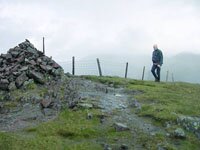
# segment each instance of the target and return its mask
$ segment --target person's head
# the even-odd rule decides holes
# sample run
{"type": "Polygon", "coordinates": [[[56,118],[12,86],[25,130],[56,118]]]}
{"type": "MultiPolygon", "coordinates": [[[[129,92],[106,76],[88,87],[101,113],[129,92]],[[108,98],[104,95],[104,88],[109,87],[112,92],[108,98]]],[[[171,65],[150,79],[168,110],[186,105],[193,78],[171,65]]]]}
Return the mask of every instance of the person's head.
{"type": "Polygon", "coordinates": [[[158,48],[157,44],[154,44],[153,47],[154,50],[157,50],[158,48]]]}

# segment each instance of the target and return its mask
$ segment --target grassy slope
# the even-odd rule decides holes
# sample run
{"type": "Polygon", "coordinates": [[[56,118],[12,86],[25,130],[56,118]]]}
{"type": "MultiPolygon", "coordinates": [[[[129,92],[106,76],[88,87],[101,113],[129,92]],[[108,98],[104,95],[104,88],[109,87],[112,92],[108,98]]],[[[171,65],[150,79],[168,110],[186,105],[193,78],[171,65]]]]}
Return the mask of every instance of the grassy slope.
{"type": "MultiPolygon", "coordinates": [[[[158,83],[150,81],[142,81],[138,80],[126,79],[115,77],[101,77],[101,78],[93,76],[84,76],[84,78],[114,86],[114,87],[123,86],[129,90],[141,91],[141,94],[136,95],[135,97],[142,105],[142,109],[138,115],[152,119],[152,121],[158,125],[162,126],[169,121],[175,124],[172,127],[168,129],[168,132],[172,132],[177,127],[176,123],[176,119],[181,115],[188,116],[193,116],[200,117],[200,84],[178,83],[158,83]]],[[[187,140],[178,141],[180,149],[199,149],[200,143],[198,139],[191,133],[187,133],[187,140]]],[[[141,140],[145,140],[145,136],[144,138],[141,140]]],[[[171,139],[172,141],[175,139],[171,139]]]]}
{"type": "Polygon", "coordinates": [[[18,150],[25,149],[30,150],[34,149],[41,150],[58,150],[62,149],[77,150],[81,149],[82,150],[90,150],[96,149],[94,150],[102,149],[102,144],[105,141],[100,139],[105,139],[108,141],[113,142],[115,138],[121,139],[125,138],[131,134],[127,132],[115,132],[111,126],[107,126],[101,127],[98,116],[101,115],[101,112],[97,110],[89,110],[90,113],[92,113],[94,118],[90,120],[86,119],[88,110],[81,110],[75,111],[67,110],[62,112],[56,120],[50,121],[42,124],[36,127],[28,128],[22,132],[16,133],[0,133],[0,150],[12,150],[10,149],[18,150]]]}
{"type": "Polygon", "coordinates": [[[180,83],[158,83],[150,81],[145,81],[126,79],[114,77],[103,77],[99,78],[94,76],[85,76],[85,78],[95,81],[110,85],[113,84],[114,87],[123,86],[130,90],[141,91],[142,94],[139,94],[135,96],[136,99],[143,104],[142,110],[139,115],[146,116],[150,116],[156,120],[158,120],[162,122],[169,121],[175,121],[177,117],[177,116],[181,115],[196,116],[200,117],[200,85],[198,84],[180,83]]]}
{"type": "MultiPolygon", "coordinates": [[[[100,111],[94,109],[89,111],[94,114],[94,119],[88,121],[86,118],[88,110],[71,111],[67,110],[61,113],[57,119],[40,125],[36,127],[27,129],[19,133],[0,133],[0,149],[38,149],[82,149],[80,150],[89,149],[102,149],[101,143],[115,144],[117,139],[125,139],[131,136],[129,132],[115,132],[113,128],[109,126],[101,126],[98,116],[102,114],[100,111]]],[[[177,83],[173,84],[169,83],[156,83],[148,81],[142,81],[118,78],[116,77],[103,77],[101,78],[93,76],[85,76],[84,78],[110,85],[113,85],[114,87],[123,86],[130,90],[138,90],[143,92],[135,96],[138,101],[142,103],[142,109],[139,113],[139,115],[151,118],[160,125],[162,125],[167,121],[175,121],[179,115],[194,116],[200,116],[200,85],[184,83],[177,83]]],[[[180,149],[197,149],[200,147],[200,143],[193,134],[187,133],[188,138],[185,140],[176,141],[179,145],[180,149]]],[[[165,136],[161,135],[156,136],[155,138],[151,137],[151,139],[145,135],[141,134],[137,135],[140,140],[148,145],[156,146],[161,141],[166,141],[165,136]]]]}

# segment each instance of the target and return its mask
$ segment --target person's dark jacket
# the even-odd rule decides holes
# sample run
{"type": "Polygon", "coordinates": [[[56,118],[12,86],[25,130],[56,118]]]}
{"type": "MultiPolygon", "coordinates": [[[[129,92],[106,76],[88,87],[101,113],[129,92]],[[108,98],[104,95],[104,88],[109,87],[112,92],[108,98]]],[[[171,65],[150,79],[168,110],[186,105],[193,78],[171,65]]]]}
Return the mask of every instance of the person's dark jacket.
{"type": "Polygon", "coordinates": [[[163,55],[161,50],[157,49],[153,51],[152,58],[153,63],[155,63],[161,65],[163,64],[163,55]]]}

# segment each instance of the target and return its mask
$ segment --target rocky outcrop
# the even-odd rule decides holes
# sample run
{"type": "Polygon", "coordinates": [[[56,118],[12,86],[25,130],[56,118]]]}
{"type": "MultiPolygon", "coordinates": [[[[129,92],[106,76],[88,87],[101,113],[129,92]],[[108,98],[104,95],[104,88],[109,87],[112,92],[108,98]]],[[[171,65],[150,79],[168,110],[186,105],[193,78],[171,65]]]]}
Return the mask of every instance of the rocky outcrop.
{"type": "Polygon", "coordinates": [[[181,116],[177,119],[177,120],[178,125],[179,125],[183,127],[188,131],[195,133],[200,140],[200,118],[198,117],[181,116]]]}
{"type": "Polygon", "coordinates": [[[0,59],[0,89],[3,90],[12,90],[16,88],[20,88],[23,86],[24,82],[29,80],[32,79],[37,83],[41,84],[45,84],[47,78],[49,77],[56,78],[60,76],[63,74],[63,70],[60,65],[50,58],[46,56],[40,51],[35,48],[33,44],[31,44],[26,38],[25,42],[20,43],[19,45],[15,47],[8,50],[7,54],[1,54],[0,59]]]}

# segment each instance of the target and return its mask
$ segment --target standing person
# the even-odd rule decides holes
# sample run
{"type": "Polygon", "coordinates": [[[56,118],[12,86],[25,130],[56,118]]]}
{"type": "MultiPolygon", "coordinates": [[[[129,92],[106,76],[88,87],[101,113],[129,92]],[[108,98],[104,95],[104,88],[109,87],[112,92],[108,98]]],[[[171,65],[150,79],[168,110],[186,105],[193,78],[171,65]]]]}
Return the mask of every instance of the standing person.
{"type": "Polygon", "coordinates": [[[161,67],[163,63],[163,55],[161,50],[159,50],[157,45],[155,45],[157,44],[153,45],[153,49],[154,49],[152,56],[152,59],[153,65],[151,69],[151,71],[154,77],[155,77],[155,81],[158,82],[160,82],[160,75],[161,67]]]}

